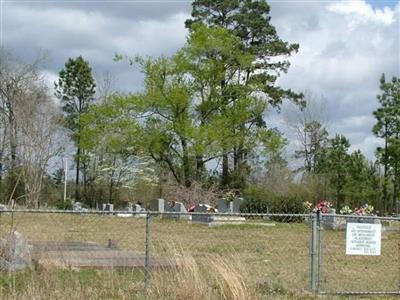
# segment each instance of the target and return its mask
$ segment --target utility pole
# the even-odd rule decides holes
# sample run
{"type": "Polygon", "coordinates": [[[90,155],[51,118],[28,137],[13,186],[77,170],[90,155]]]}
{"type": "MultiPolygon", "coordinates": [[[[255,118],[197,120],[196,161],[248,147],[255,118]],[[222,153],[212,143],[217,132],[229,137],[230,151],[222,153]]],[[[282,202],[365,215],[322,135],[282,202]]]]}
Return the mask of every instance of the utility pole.
{"type": "Polygon", "coordinates": [[[65,160],[64,180],[64,203],[66,202],[67,186],[67,175],[68,171],[67,162],[67,157],[65,160]]]}

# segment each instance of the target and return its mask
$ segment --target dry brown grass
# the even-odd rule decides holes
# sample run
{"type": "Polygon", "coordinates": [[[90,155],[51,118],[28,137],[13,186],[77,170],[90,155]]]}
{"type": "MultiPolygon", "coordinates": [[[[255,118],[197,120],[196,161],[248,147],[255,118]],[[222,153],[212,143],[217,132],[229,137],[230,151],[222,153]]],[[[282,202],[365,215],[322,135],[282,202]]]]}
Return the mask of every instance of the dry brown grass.
{"type": "Polygon", "coordinates": [[[242,300],[258,299],[260,297],[255,290],[249,288],[250,284],[248,274],[249,270],[234,257],[224,257],[220,255],[210,255],[200,258],[195,258],[190,254],[184,252],[181,248],[178,251],[175,244],[171,249],[169,253],[174,253],[171,257],[171,264],[177,267],[172,270],[151,272],[151,283],[148,295],[149,299],[177,299],[181,300],[188,299],[196,300],[207,299],[242,300]]]}
{"type": "MultiPolygon", "coordinates": [[[[179,264],[177,268],[151,272],[151,284],[147,296],[144,292],[143,273],[136,271],[127,272],[59,269],[50,267],[25,274],[17,274],[12,278],[8,278],[6,274],[0,275],[0,298],[19,299],[197,299],[280,299],[309,298],[309,245],[310,229],[308,223],[277,223],[275,227],[247,225],[229,225],[218,228],[212,228],[187,222],[153,218],[151,222],[152,257],[161,257],[170,259],[172,266],[179,264]]],[[[145,221],[141,218],[119,218],[115,216],[36,214],[14,214],[13,227],[26,238],[33,241],[84,241],[107,245],[108,239],[117,240],[119,248],[145,253],[145,221]]],[[[399,270],[400,260],[399,247],[400,235],[398,231],[384,236],[382,243],[382,255],[378,257],[363,257],[345,256],[344,251],[345,232],[341,231],[324,230],[324,270],[323,287],[326,291],[347,290],[392,291],[399,288],[400,276],[399,270]]],[[[0,236],[10,233],[11,215],[1,214],[0,219],[0,236]]],[[[249,222],[266,222],[261,220],[252,220],[249,222]]]]}
{"type": "Polygon", "coordinates": [[[39,300],[56,299],[66,300],[71,299],[138,299],[143,291],[143,283],[136,280],[129,280],[129,276],[122,276],[119,274],[111,271],[105,272],[94,271],[86,272],[80,272],[71,270],[65,271],[57,269],[46,269],[45,271],[37,272],[26,272],[12,275],[7,286],[2,285],[0,293],[0,298],[13,300],[26,299],[35,299],[39,300]]]}

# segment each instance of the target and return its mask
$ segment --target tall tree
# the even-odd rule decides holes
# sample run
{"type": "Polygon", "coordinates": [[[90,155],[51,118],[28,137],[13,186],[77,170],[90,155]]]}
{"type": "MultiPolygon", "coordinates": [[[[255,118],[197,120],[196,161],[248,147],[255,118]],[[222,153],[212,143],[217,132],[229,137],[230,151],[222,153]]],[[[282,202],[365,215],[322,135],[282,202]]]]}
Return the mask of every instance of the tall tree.
{"type": "Polygon", "coordinates": [[[310,172],[314,170],[316,162],[316,157],[321,149],[326,146],[328,138],[328,134],[326,122],[324,101],[323,97],[317,97],[307,90],[304,93],[305,107],[292,106],[287,109],[284,114],[284,118],[289,126],[293,131],[297,139],[298,148],[295,150],[294,157],[303,161],[303,166],[299,167],[299,171],[305,171],[304,176],[308,176],[310,172]]]}
{"type": "Polygon", "coordinates": [[[29,97],[38,87],[43,85],[42,78],[38,71],[39,66],[45,61],[45,55],[39,55],[33,63],[26,63],[16,58],[12,55],[4,48],[0,46],[0,120],[2,121],[1,128],[0,169],[0,180],[2,181],[4,172],[7,172],[7,177],[9,181],[9,185],[7,191],[7,198],[14,196],[21,174],[18,170],[20,166],[20,162],[18,158],[19,144],[20,125],[18,119],[18,115],[24,107],[30,104],[31,97],[29,97]]]}
{"type": "Polygon", "coordinates": [[[388,204],[388,182],[391,177],[393,181],[393,198],[392,207],[398,212],[398,202],[400,169],[398,157],[399,148],[398,148],[400,136],[400,78],[393,77],[391,81],[387,82],[383,73],[380,80],[380,86],[381,94],[377,96],[380,106],[374,113],[374,115],[377,121],[373,128],[373,132],[376,136],[384,139],[384,148],[378,147],[377,152],[378,156],[384,168],[383,193],[384,210],[387,212],[388,204]]]}
{"type": "Polygon", "coordinates": [[[344,203],[346,198],[345,187],[346,183],[348,180],[348,171],[350,159],[350,155],[347,153],[350,146],[349,140],[343,135],[336,134],[334,138],[328,140],[328,144],[327,147],[321,149],[318,153],[316,157],[315,173],[322,174],[328,178],[330,187],[333,188],[336,207],[338,211],[344,203]]]}
{"type": "Polygon", "coordinates": [[[27,206],[38,208],[43,183],[50,160],[60,154],[62,149],[61,142],[63,139],[60,121],[60,111],[51,98],[46,87],[40,85],[25,92],[24,101],[24,105],[17,110],[16,120],[19,128],[19,158],[21,165],[21,172],[25,190],[25,197],[27,206]]]}
{"type": "MultiPolygon", "coordinates": [[[[89,131],[96,132],[112,126],[113,130],[120,132],[128,131],[123,137],[135,150],[150,156],[155,162],[169,169],[178,183],[188,186],[195,180],[203,180],[206,162],[225,155],[225,150],[239,141],[246,141],[251,148],[260,141],[261,126],[247,126],[246,134],[238,137],[232,129],[236,123],[251,122],[262,122],[262,114],[265,110],[265,100],[257,93],[259,86],[250,84],[246,86],[230,84],[223,92],[239,95],[235,100],[236,106],[229,106],[221,96],[220,83],[226,76],[225,64],[229,64],[232,77],[237,77],[237,69],[251,66],[254,56],[243,51],[237,38],[224,28],[208,28],[197,23],[191,31],[186,45],[171,58],[145,59],[136,59],[145,74],[145,88],[143,93],[122,97],[115,97],[112,102],[95,108],[92,112],[100,114],[89,131]]],[[[114,134],[112,139],[122,136],[114,134]]]]}
{"type": "MultiPolygon", "coordinates": [[[[237,94],[233,92],[230,86],[235,86],[234,91],[239,91],[238,86],[244,87],[251,85],[257,88],[257,92],[265,97],[266,102],[278,108],[284,99],[288,99],[301,103],[302,95],[276,86],[276,81],[280,73],[288,71],[289,61],[277,59],[286,56],[287,57],[298,50],[298,45],[285,42],[280,39],[273,25],[270,24],[269,7],[266,1],[238,0],[197,0],[193,2],[192,19],[186,20],[186,26],[191,30],[195,25],[200,23],[210,27],[221,27],[228,30],[240,40],[240,46],[244,52],[253,55],[253,63],[242,67],[232,72],[230,64],[224,64],[222,71],[226,75],[219,81],[219,97],[225,101],[225,106],[221,106],[221,113],[225,114],[229,110],[235,109],[236,104],[240,105],[237,94]]],[[[248,153],[251,148],[246,145],[244,137],[248,134],[248,129],[255,126],[266,126],[261,117],[243,118],[227,125],[237,138],[235,143],[228,146],[225,140],[220,140],[223,147],[222,166],[222,183],[225,185],[229,184],[229,154],[233,155],[233,171],[239,171],[243,167],[248,153]]]]}
{"type": "Polygon", "coordinates": [[[347,178],[345,186],[346,204],[352,207],[359,207],[366,203],[371,204],[380,209],[381,207],[377,201],[380,197],[379,184],[379,174],[377,165],[372,163],[367,160],[360,150],[357,150],[350,154],[348,163],[347,174],[347,178]]]}
{"type": "Polygon", "coordinates": [[[347,178],[347,172],[349,160],[349,156],[347,152],[350,146],[349,140],[342,135],[337,135],[332,139],[330,141],[330,146],[328,149],[328,156],[329,168],[333,173],[331,179],[332,184],[336,191],[336,208],[339,210],[344,201],[345,197],[344,188],[347,178]]]}
{"type": "MultiPolygon", "coordinates": [[[[256,93],[261,87],[255,84],[243,85],[240,76],[241,70],[250,68],[255,56],[243,50],[240,44],[240,40],[234,36],[226,29],[219,27],[208,28],[200,24],[194,24],[191,28],[189,43],[182,52],[189,65],[188,72],[193,80],[192,91],[195,98],[199,103],[197,110],[198,123],[203,128],[212,125],[209,129],[218,128],[218,131],[212,134],[214,138],[213,142],[219,149],[218,157],[222,157],[223,171],[223,184],[228,184],[228,175],[223,170],[227,171],[228,155],[236,152],[243,143],[252,149],[258,139],[258,131],[265,129],[265,124],[262,116],[266,109],[266,101],[256,93]],[[228,78],[230,80],[229,84],[220,85],[228,78]]],[[[196,147],[196,173],[201,175],[204,165],[208,158],[201,152],[205,145],[210,143],[205,137],[210,135],[210,130],[203,131],[202,140],[198,139],[196,144],[203,147],[196,147]]],[[[244,178],[243,174],[247,174],[247,166],[235,155],[233,161],[234,170],[229,178],[237,185],[241,186],[244,178]]],[[[248,156],[245,152],[241,152],[242,157],[248,156]]]]}
{"type": "Polygon", "coordinates": [[[80,56],[74,59],[70,57],[65,64],[65,67],[60,71],[58,81],[54,83],[56,91],[55,95],[61,100],[63,109],[66,115],[66,125],[72,132],[72,137],[76,146],[76,154],[75,158],[76,164],[76,175],[75,182],[76,186],[75,191],[75,199],[79,201],[79,188],[80,164],[82,156],[81,137],[82,126],[81,117],[83,113],[87,112],[91,103],[93,102],[94,98],[96,84],[92,74],[92,70],[88,62],[84,60],[82,56],[80,56]]]}
{"type": "Polygon", "coordinates": [[[295,157],[304,159],[304,167],[305,171],[310,172],[315,169],[316,162],[316,158],[318,154],[325,145],[327,141],[328,133],[326,129],[322,124],[317,121],[309,121],[311,122],[306,122],[302,128],[298,127],[298,133],[301,138],[302,150],[295,150],[295,157]]]}

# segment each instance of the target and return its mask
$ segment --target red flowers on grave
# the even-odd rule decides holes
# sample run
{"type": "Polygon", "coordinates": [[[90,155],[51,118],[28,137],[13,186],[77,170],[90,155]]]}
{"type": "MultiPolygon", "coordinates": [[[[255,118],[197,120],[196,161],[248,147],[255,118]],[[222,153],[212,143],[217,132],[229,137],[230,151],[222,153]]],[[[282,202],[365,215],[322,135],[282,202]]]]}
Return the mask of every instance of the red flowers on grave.
{"type": "Polygon", "coordinates": [[[331,203],[329,201],[325,200],[319,200],[314,209],[313,208],[313,212],[317,213],[318,212],[324,213],[328,213],[331,206],[331,203]]]}

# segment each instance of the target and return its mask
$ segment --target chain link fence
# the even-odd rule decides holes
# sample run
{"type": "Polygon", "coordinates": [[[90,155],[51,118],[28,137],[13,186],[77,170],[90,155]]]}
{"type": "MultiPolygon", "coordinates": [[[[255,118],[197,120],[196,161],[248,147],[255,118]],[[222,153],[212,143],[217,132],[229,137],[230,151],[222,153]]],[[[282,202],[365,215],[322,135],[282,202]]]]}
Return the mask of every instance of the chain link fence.
{"type": "Polygon", "coordinates": [[[315,289],[320,293],[349,295],[354,294],[362,295],[367,294],[395,294],[400,295],[400,218],[391,218],[360,216],[330,215],[322,215],[318,223],[317,232],[319,253],[318,260],[318,282],[315,289]],[[351,254],[350,246],[345,244],[352,240],[360,245],[367,245],[364,255],[351,254]],[[375,230],[378,230],[379,252],[375,252],[375,245],[372,237],[375,230]],[[358,226],[359,233],[349,227],[349,223],[358,226]]]}
{"type": "MultiPolygon", "coordinates": [[[[3,277],[21,273],[26,268],[31,269],[29,279],[21,278],[35,287],[36,274],[52,273],[43,281],[52,288],[48,291],[41,290],[42,295],[54,297],[54,287],[64,286],[64,295],[68,287],[77,293],[77,298],[92,297],[94,290],[97,298],[198,299],[254,299],[277,296],[281,298],[314,293],[327,294],[360,294],[369,293],[400,294],[400,218],[368,218],[310,214],[248,214],[128,212],[8,210],[0,213],[0,260],[3,277]],[[381,255],[346,255],[346,223],[363,223],[369,221],[382,225],[381,255]],[[57,283],[51,282],[57,277],[57,283]]],[[[18,289],[18,283],[7,284],[0,280],[0,298],[10,295],[24,296],[18,289]]]]}

